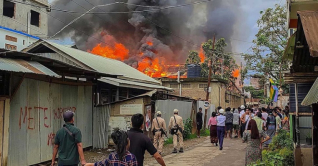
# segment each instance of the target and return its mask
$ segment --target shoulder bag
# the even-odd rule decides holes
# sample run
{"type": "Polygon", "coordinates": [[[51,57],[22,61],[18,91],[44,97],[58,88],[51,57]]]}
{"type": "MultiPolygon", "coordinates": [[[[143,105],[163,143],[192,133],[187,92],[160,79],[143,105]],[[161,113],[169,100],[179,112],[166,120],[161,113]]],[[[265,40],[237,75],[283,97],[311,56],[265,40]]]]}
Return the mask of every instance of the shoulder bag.
{"type": "Polygon", "coordinates": [[[170,132],[172,135],[177,134],[179,129],[179,125],[177,124],[175,116],[174,115],[175,126],[172,128],[171,128],[170,132]]]}

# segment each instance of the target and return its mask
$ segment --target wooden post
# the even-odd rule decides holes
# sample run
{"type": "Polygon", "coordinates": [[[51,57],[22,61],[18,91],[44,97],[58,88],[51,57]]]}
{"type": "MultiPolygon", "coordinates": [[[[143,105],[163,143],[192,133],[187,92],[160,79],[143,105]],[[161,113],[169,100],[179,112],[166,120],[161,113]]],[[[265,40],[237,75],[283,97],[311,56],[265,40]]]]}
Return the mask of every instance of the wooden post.
{"type": "Polygon", "coordinates": [[[296,82],[295,84],[295,94],[296,110],[296,117],[295,122],[296,120],[295,125],[296,134],[295,132],[296,136],[296,146],[299,147],[300,145],[300,137],[299,122],[299,115],[298,110],[299,112],[298,105],[298,86],[296,82]]]}
{"type": "Polygon", "coordinates": [[[3,128],[3,138],[2,155],[2,160],[0,165],[5,166],[7,165],[8,156],[9,146],[9,129],[10,115],[9,117],[10,111],[10,100],[8,97],[5,101],[4,106],[4,110],[3,115],[4,119],[3,128]]]}
{"type": "MultiPolygon", "coordinates": [[[[207,88],[206,101],[210,100],[209,99],[209,90],[211,81],[212,69],[212,61],[214,49],[215,43],[215,36],[214,34],[213,40],[212,53],[211,60],[209,62],[209,68],[208,83],[207,88]]],[[[207,113],[207,109],[205,109],[204,124],[204,129],[206,129],[207,113]]]]}

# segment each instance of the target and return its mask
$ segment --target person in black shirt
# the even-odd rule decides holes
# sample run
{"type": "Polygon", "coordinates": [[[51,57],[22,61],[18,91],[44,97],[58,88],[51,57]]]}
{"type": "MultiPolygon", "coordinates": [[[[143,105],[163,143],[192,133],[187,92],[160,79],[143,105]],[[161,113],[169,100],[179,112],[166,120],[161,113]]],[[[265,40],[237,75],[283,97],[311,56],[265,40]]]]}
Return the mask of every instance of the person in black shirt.
{"type": "Polygon", "coordinates": [[[133,129],[132,127],[128,132],[128,136],[130,140],[130,146],[129,151],[136,156],[138,164],[138,166],[143,166],[144,155],[146,150],[155,158],[160,165],[165,166],[165,162],[161,156],[157,151],[150,139],[144,134],[142,130],[144,127],[144,116],[141,114],[136,114],[132,116],[131,120],[133,129]]]}
{"type": "Polygon", "coordinates": [[[202,109],[200,106],[199,111],[196,115],[197,129],[197,137],[200,138],[200,131],[202,128],[203,119],[202,118],[202,109]]]}

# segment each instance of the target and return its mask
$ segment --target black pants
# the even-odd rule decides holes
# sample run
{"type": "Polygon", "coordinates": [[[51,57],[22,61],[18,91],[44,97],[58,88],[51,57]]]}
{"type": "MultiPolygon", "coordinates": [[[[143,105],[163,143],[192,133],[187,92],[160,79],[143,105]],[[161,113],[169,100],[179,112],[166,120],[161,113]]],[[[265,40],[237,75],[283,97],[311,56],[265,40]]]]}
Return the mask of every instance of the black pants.
{"type": "Polygon", "coordinates": [[[246,123],[242,123],[241,126],[240,132],[241,138],[243,137],[243,133],[244,133],[246,127],[246,123]]]}

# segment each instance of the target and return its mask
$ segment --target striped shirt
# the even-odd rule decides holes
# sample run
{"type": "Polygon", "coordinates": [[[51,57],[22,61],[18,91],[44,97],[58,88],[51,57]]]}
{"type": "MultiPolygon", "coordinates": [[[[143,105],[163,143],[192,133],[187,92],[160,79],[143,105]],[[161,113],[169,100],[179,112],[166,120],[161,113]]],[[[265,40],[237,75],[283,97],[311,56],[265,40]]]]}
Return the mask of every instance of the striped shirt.
{"type": "Polygon", "coordinates": [[[125,154],[124,159],[122,162],[119,158],[118,154],[115,152],[111,153],[107,159],[103,161],[97,162],[93,165],[96,166],[138,166],[137,161],[135,155],[134,155],[127,151],[126,156],[125,154]]]}

